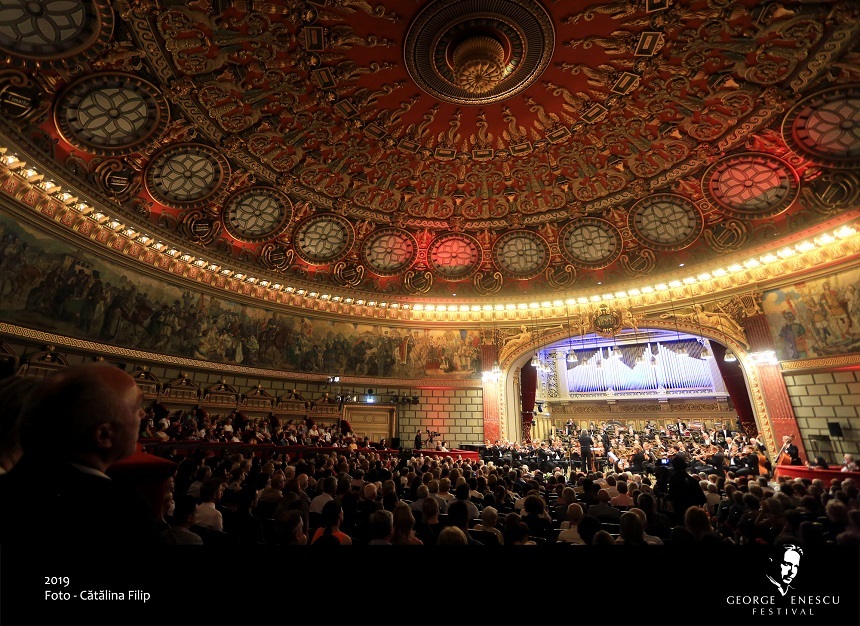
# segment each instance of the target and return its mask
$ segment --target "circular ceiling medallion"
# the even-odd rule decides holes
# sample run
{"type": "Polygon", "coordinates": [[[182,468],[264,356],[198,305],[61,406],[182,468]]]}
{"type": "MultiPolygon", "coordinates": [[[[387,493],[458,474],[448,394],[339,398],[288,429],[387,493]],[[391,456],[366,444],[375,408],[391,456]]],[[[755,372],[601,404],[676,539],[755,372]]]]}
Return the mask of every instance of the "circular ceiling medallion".
{"type": "Polygon", "coordinates": [[[503,234],[496,242],[493,248],[493,258],[498,269],[504,274],[515,279],[530,279],[542,273],[548,265],[550,259],[549,248],[545,240],[536,233],[526,230],[516,230],[503,234]]]}
{"type": "Polygon", "coordinates": [[[703,217],[693,202],[682,196],[670,194],[656,194],[636,202],[628,214],[628,226],[638,240],[651,249],[669,251],[682,249],[693,243],[703,231],[703,217]]]}
{"type": "Polygon", "coordinates": [[[90,50],[98,42],[105,44],[111,37],[113,25],[113,14],[108,3],[89,0],[4,0],[0,12],[0,50],[34,61],[42,62],[59,60],[83,53],[90,57],[101,50],[102,45],[98,46],[98,50],[90,50]]]}
{"type": "Polygon", "coordinates": [[[223,224],[230,235],[238,240],[246,242],[256,242],[275,238],[285,230],[292,214],[292,201],[280,191],[266,187],[252,187],[237,192],[227,199],[222,215],[223,224]]]}
{"type": "Polygon", "coordinates": [[[124,155],[139,151],[156,139],[169,121],[169,111],[166,103],[154,86],[136,76],[118,73],[106,73],[85,77],[71,84],[60,97],[54,113],[57,126],[63,136],[69,143],[94,154],[124,155]]]}
{"type": "Polygon", "coordinates": [[[179,208],[188,208],[201,206],[217,192],[223,182],[229,175],[229,166],[227,160],[216,150],[206,145],[189,143],[171,146],[157,153],[150,162],[147,169],[145,181],[149,193],[156,199],[167,206],[179,208]]]}
{"type": "Polygon", "coordinates": [[[412,235],[405,230],[390,228],[376,231],[367,237],[362,247],[361,256],[374,273],[381,276],[390,276],[398,274],[409,268],[417,257],[418,245],[412,235]]]}
{"type": "Polygon", "coordinates": [[[790,110],[782,123],[782,132],[784,140],[796,152],[821,165],[845,168],[860,168],[860,85],[855,84],[836,87],[813,94],[803,99],[790,110]]]}
{"type": "Polygon", "coordinates": [[[792,204],[799,194],[799,177],[793,168],[783,160],[771,155],[759,153],[743,153],[729,156],[718,161],[707,170],[703,177],[703,190],[707,198],[724,213],[732,217],[743,219],[758,219],[772,217],[784,211],[792,204]]]}
{"type": "Polygon", "coordinates": [[[562,230],[559,235],[562,253],[572,264],[578,267],[588,269],[599,269],[607,266],[616,260],[622,251],[622,240],[621,235],[617,228],[607,221],[595,218],[584,218],[569,223],[562,230]]]}
{"type": "Polygon", "coordinates": [[[340,216],[330,213],[326,213],[313,216],[303,221],[297,225],[294,238],[294,245],[296,252],[301,259],[311,264],[317,265],[328,264],[339,260],[346,256],[354,243],[355,233],[349,221],[340,216]]]}
{"type": "Polygon", "coordinates": [[[555,36],[551,17],[537,0],[438,0],[429,3],[418,13],[410,25],[404,42],[404,58],[407,70],[417,85],[431,95],[443,101],[467,105],[476,105],[502,101],[523,91],[538,79],[550,62],[555,44],[555,36]]]}
{"type": "Polygon", "coordinates": [[[481,248],[479,242],[471,236],[461,233],[452,233],[439,236],[429,244],[427,256],[432,270],[444,279],[455,281],[468,278],[478,269],[482,258],[481,248]]]}

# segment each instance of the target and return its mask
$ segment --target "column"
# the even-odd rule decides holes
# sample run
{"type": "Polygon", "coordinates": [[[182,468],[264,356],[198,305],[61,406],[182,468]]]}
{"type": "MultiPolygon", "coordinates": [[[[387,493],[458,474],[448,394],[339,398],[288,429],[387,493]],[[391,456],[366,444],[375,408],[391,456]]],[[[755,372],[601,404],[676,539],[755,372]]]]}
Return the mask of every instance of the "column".
{"type": "MultiPolygon", "coordinates": [[[[500,420],[500,385],[504,384],[504,378],[497,380],[488,379],[483,381],[483,418],[484,440],[492,444],[501,437],[500,420]]],[[[490,371],[498,358],[496,345],[484,344],[480,346],[482,370],[483,372],[490,371]]]]}
{"type": "Polygon", "coordinates": [[[558,399],[570,399],[569,385],[567,375],[568,373],[568,364],[566,358],[566,352],[557,350],[556,355],[555,367],[558,391],[558,399]]]}
{"type": "Polygon", "coordinates": [[[772,435],[773,455],[781,448],[783,435],[792,435],[802,457],[808,458],[797,424],[780,366],[775,360],[769,361],[756,360],[756,356],[775,349],[766,316],[759,311],[749,315],[750,311],[742,322],[750,345],[750,354],[748,366],[755,368],[771,427],[772,435]]]}

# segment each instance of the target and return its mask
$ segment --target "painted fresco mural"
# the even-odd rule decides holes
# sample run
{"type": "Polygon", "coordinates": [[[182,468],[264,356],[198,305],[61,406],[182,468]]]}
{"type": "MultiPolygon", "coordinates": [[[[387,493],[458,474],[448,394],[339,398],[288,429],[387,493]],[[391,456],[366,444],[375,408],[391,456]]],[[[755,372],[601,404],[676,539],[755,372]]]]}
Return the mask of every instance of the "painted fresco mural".
{"type": "Polygon", "coordinates": [[[282,313],[182,289],[137,273],[122,273],[94,255],[34,229],[17,224],[10,217],[0,214],[0,319],[51,332],[138,349],[213,361],[310,373],[386,377],[470,377],[479,375],[480,334],[475,330],[420,330],[291,316],[282,313]]]}
{"type": "Polygon", "coordinates": [[[860,275],[860,268],[794,284],[783,288],[764,292],[763,305],[777,349],[778,359],[783,360],[820,357],[860,352],[860,275]]]}

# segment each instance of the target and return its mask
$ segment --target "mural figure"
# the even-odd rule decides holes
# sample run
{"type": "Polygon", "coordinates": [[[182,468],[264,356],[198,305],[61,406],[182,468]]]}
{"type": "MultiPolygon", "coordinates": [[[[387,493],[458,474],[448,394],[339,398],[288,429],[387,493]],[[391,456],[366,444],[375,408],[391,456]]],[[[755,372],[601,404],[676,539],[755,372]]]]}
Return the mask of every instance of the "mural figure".
{"type": "Polygon", "coordinates": [[[860,351],[860,301],[856,285],[860,283],[860,270],[855,269],[766,292],[763,298],[763,308],[776,342],[778,359],[790,359],[822,357],[860,351]]]}
{"type": "Polygon", "coordinates": [[[60,240],[48,239],[13,221],[11,217],[0,215],[0,313],[2,319],[71,336],[111,343],[120,346],[213,361],[313,373],[337,372],[344,375],[409,378],[432,377],[475,377],[479,375],[480,335],[469,330],[423,331],[348,322],[323,321],[305,317],[294,317],[212,296],[197,294],[143,275],[121,272],[60,240]]]}

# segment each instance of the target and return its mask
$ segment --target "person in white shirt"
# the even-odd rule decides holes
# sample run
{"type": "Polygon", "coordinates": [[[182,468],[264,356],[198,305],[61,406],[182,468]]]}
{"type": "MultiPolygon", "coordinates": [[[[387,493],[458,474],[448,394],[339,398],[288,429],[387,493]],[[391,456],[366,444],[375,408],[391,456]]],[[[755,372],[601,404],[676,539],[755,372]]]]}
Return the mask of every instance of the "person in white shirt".
{"type": "Polygon", "coordinates": [[[311,500],[309,508],[309,513],[322,513],[323,508],[327,502],[333,500],[337,490],[337,478],[334,476],[326,476],[322,482],[322,492],[311,500]]]}
{"type": "Polygon", "coordinates": [[[219,531],[223,531],[223,517],[221,512],[217,509],[217,505],[220,501],[225,488],[224,482],[219,478],[209,478],[203,484],[200,491],[202,501],[199,505],[195,514],[194,521],[195,525],[219,531]]]}

